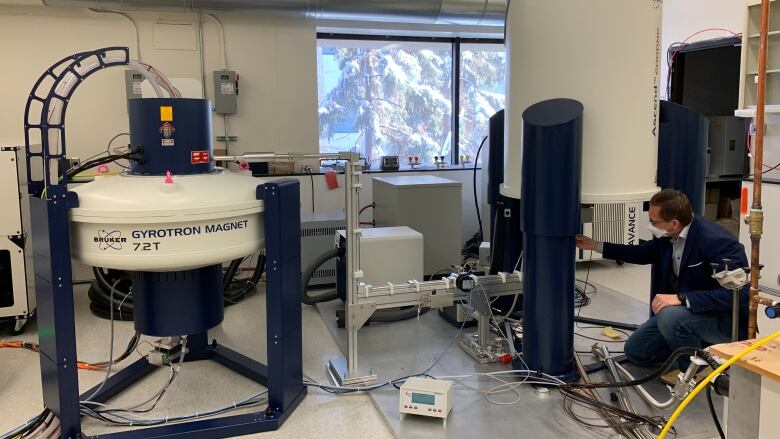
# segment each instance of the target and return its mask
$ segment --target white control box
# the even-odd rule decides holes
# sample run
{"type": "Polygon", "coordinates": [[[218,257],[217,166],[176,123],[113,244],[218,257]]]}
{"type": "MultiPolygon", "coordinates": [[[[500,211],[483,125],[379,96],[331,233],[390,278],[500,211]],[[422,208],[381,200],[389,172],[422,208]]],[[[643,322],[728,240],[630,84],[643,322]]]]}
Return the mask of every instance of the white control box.
{"type": "Polygon", "coordinates": [[[410,414],[441,418],[446,426],[446,420],[452,408],[453,382],[448,380],[441,380],[417,377],[411,377],[406,380],[400,389],[399,410],[402,419],[405,414],[410,414]]]}

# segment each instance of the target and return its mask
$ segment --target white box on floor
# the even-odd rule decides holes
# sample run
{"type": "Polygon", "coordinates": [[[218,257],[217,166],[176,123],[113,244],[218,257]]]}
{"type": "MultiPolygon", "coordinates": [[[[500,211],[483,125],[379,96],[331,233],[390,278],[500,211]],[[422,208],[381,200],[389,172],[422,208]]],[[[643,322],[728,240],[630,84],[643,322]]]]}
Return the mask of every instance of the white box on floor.
{"type": "Polygon", "coordinates": [[[406,414],[413,414],[417,415],[441,418],[444,420],[444,426],[452,408],[453,382],[448,380],[443,380],[415,377],[411,377],[406,380],[400,389],[399,406],[399,411],[402,417],[406,414]]]}
{"type": "Polygon", "coordinates": [[[421,233],[425,237],[424,264],[424,273],[429,274],[461,264],[461,234],[462,220],[461,197],[461,182],[429,175],[407,175],[409,176],[373,177],[374,219],[378,227],[397,226],[407,226],[421,233]]]}
{"type": "MultiPolygon", "coordinates": [[[[364,272],[363,282],[377,286],[390,282],[395,283],[402,283],[412,280],[423,281],[423,257],[424,239],[422,234],[408,227],[396,227],[368,228],[363,229],[360,244],[360,269],[364,272]]],[[[339,234],[343,243],[344,231],[340,229],[339,234]]]]}

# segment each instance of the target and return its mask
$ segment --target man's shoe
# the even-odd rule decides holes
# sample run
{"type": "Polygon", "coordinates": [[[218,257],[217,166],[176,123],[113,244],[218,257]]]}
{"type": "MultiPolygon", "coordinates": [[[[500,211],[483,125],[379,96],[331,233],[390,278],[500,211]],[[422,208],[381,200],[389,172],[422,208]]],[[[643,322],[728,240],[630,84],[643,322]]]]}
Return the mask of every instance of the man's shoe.
{"type": "MultiPolygon", "coordinates": [[[[666,384],[672,386],[676,385],[678,382],[680,370],[676,368],[668,371],[661,376],[660,380],[666,384]]],[[[700,382],[708,376],[713,370],[710,366],[706,366],[701,369],[695,376],[696,382],[700,382]]]]}
{"type": "Polygon", "coordinates": [[[714,370],[711,366],[707,366],[703,368],[696,374],[695,379],[697,383],[699,383],[706,378],[709,374],[713,372],[714,370]]]}
{"type": "Polygon", "coordinates": [[[664,383],[668,385],[673,386],[678,383],[678,377],[680,373],[679,369],[675,368],[668,371],[662,375],[661,374],[660,380],[664,383]]]}

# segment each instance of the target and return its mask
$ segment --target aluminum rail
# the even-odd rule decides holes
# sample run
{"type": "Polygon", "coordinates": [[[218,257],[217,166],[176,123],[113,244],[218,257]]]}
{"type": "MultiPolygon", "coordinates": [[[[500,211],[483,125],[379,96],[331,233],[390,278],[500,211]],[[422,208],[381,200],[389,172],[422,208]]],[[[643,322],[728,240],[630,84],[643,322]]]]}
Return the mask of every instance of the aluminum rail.
{"type": "Polygon", "coordinates": [[[342,160],[355,160],[356,153],[349,152],[329,153],[286,153],[264,152],[250,152],[239,155],[229,155],[213,156],[211,161],[220,161],[239,162],[244,161],[248,162],[267,161],[289,161],[307,159],[342,160]]]}

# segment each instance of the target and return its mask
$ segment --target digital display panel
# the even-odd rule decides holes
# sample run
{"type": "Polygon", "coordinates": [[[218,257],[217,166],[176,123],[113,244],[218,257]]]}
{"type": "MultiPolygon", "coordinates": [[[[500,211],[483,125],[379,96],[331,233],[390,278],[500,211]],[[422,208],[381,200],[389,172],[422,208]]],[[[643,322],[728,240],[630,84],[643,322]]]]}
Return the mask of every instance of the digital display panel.
{"type": "Polygon", "coordinates": [[[424,404],[431,405],[435,405],[435,395],[431,394],[412,393],[412,403],[424,404]]]}

